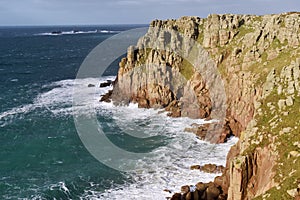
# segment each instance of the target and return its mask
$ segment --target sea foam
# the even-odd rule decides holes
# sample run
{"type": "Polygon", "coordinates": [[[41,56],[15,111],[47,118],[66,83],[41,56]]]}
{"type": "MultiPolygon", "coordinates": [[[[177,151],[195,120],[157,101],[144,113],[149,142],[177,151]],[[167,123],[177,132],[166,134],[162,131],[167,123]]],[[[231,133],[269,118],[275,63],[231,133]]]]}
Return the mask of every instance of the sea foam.
{"type": "Polygon", "coordinates": [[[120,31],[104,30],[99,30],[83,31],[77,31],[71,30],[73,31],[61,31],[47,32],[34,34],[34,35],[39,36],[55,36],[66,35],[70,35],[87,34],[92,34],[99,33],[106,34],[119,33],[120,31]]]}
{"type": "MultiPolygon", "coordinates": [[[[193,123],[202,124],[207,122],[201,119],[177,118],[168,117],[166,113],[161,110],[149,109],[140,109],[136,104],[120,107],[115,106],[111,103],[99,102],[100,95],[104,94],[113,87],[99,88],[99,82],[104,82],[107,80],[114,80],[115,77],[103,77],[99,79],[63,80],[48,84],[43,87],[46,91],[38,95],[31,104],[28,104],[8,110],[4,112],[0,113],[1,126],[5,126],[20,118],[24,118],[29,112],[39,109],[43,112],[47,112],[54,116],[61,117],[84,112],[87,116],[91,112],[96,111],[101,116],[108,116],[112,117],[119,128],[123,131],[129,134],[138,130],[143,132],[150,136],[164,135],[168,140],[166,144],[157,148],[152,151],[153,156],[140,159],[136,164],[136,170],[128,172],[131,181],[121,185],[116,185],[112,188],[101,192],[97,191],[86,190],[81,196],[82,199],[123,199],[127,200],[140,199],[153,199],[157,200],[172,196],[172,194],[162,191],[165,189],[175,192],[180,191],[180,186],[188,184],[193,185],[200,181],[207,182],[212,181],[217,174],[210,174],[201,172],[197,170],[190,170],[190,165],[202,165],[210,163],[220,165],[225,165],[226,160],[226,156],[231,146],[237,142],[237,138],[231,138],[227,143],[215,145],[199,140],[194,134],[183,131],[193,123]],[[73,106],[73,93],[83,91],[90,96],[79,105],[73,106]],[[94,84],[96,87],[88,87],[89,84],[94,84]]],[[[68,191],[65,185],[61,182],[57,185],[67,193],[68,191]]]]}

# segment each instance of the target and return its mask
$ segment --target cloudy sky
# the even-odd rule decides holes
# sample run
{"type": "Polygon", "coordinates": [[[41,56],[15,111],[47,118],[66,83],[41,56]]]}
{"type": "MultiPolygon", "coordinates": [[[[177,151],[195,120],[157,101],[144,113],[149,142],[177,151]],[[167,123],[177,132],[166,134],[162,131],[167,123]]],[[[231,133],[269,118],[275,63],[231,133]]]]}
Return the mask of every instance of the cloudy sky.
{"type": "Polygon", "coordinates": [[[153,19],[157,18],[161,19],[176,18],[186,15],[190,15],[204,17],[211,13],[229,13],[252,14],[267,14],[291,11],[300,11],[300,0],[0,0],[0,25],[42,25],[97,24],[147,24],[153,19]]]}

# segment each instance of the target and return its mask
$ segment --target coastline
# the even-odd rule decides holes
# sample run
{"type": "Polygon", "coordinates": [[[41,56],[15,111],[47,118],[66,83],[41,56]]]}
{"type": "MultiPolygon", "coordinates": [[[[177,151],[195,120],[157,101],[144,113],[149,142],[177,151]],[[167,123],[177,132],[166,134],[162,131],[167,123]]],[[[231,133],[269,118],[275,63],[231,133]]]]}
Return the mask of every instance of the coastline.
{"type": "MultiPolygon", "coordinates": [[[[155,27],[170,31],[168,38],[162,34],[159,41],[165,46],[170,42],[170,46],[179,44],[175,42],[181,37],[176,36],[172,30],[178,31],[189,38],[193,38],[203,46],[206,53],[202,54],[202,61],[206,59],[205,55],[209,55],[217,66],[225,82],[225,89],[227,96],[227,102],[226,119],[220,137],[217,141],[224,142],[231,134],[240,137],[238,144],[232,147],[227,157],[226,169],[224,174],[220,177],[216,177],[215,182],[221,187],[228,199],[245,199],[257,197],[267,193],[270,198],[278,193],[272,192],[274,187],[281,184],[276,177],[277,171],[270,174],[264,181],[259,178],[264,170],[274,171],[279,160],[285,158],[278,158],[278,151],[274,150],[274,145],[267,137],[265,125],[274,130],[274,134],[282,131],[294,135],[297,128],[293,128],[278,130],[276,124],[270,126],[264,117],[277,116],[273,104],[278,102],[279,109],[277,110],[283,117],[295,112],[291,110],[295,105],[295,95],[299,93],[298,80],[299,63],[298,54],[299,39],[295,33],[299,33],[299,13],[292,12],[275,15],[258,16],[254,15],[210,15],[205,19],[194,17],[183,17],[177,20],[157,20],[152,22],[148,34],[145,38],[141,38],[136,49],[129,47],[126,58],[121,60],[117,81],[117,85],[111,96],[113,100],[119,99],[138,103],[139,107],[160,107],[167,108],[175,116],[186,116],[207,118],[211,113],[211,106],[214,105],[209,98],[208,80],[203,80],[200,73],[194,72],[186,61],[169,52],[158,49],[147,49],[147,42],[151,41],[152,32],[156,33],[155,27]],[[152,80],[158,77],[162,77],[169,72],[173,76],[182,74],[187,80],[184,84],[185,90],[193,89],[200,96],[184,98],[178,97],[181,81],[170,90],[170,86],[166,87],[155,84],[146,84],[142,88],[140,82],[152,80]],[[152,69],[148,67],[150,63],[155,63],[162,67],[160,72],[156,68],[152,69]],[[144,69],[155,76],[146,78],[142,77],[144,69]],[[200,110],[195,113],[191,107],[195,102],[200,110]],[[182,103],[192,99],[193,102],[188,101],[187,108],[181,107],[182,103]],[[135,70],[144,63],[147,68],[140,70],[135,70]],[[271,92],[279,87],[278,96],[271,92]],[[286,100],[279,100],[281,94],[285,95],[286,100]],[[169,71],[163,68],[168,65],[172,67],[169,71]],[[262,163],[272,163],[267,167],[262,163]],[[255,182],[259,186],[251,187],[255,182]],[[295,76],[290,71],[298,72],[295,76]],[[273,110],[270,115],[269,109],[273,110]],[[283,111],[288,108],[288,112],[283,111]],[[130,74],[129,78],[126,74],[130,74]]],[[[278,186],[279,194],[286,198],[290,198],[285,191],[278,186]]],[[[284,185],[283,189],[295,187],[295,181],[292,185],[284,185]]],[[[198,130],[202,134],[204,129],[200,126],[198,130]]],[[[206,67],[213,66],[206,61],[206,67]]],[[[281,118],[284,122],[289,119],[281,118]]],[[[189,193],[183,189],[182,193],[189,193]]],[[[294,149],[293,144],[289,149],[294,149]]],[[[275,149],[281,148],[275,145],[275,149]]],[[[285,152],[282,148],[279,152],[285,152]]],[[[293,180],[296,177],[289,177],[293,180]]]]}

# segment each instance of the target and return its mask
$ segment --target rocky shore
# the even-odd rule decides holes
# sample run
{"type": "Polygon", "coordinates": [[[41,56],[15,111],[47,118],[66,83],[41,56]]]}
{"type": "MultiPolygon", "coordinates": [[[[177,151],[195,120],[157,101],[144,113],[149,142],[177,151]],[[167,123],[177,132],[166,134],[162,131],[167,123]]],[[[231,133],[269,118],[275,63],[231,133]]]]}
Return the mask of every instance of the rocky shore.
{"type": "Polygon", "coordinates": [[[175,117],[185,116],[193,118],[212,118],[225,119],[213,124],[203,126],[195,124],[190,131],[194,132],[201,138],[216,143],[224,143],[229,136],[234,135],[240,138],[238,143],[232,147],[228,155],[226,167],[223,171],[223,175],[215,179],[214,183],[199,183],[194,186],[183,186],[181,192],[176,194],[170,199],[226,199],[231,200],[254,199],[299,199],[300,161],[300,67],[300,13],[295,12],[272,15],[259,16],[251,15],[210,15],[204,19],[196,17],[185,17],[175,20],[156,20],[151,23],[148,33],[140,39],[136,47],[129,47],[126,58],[122,58],[114,90],[103,99],[125,104],[133,101],[143,108],[164,108],[169,115],[175,117]],[[215,67],[222,78],[223,84],[213,70],[215,67]],[[183,49],[182,54],[173,49],[183,49]],[[194,53],[196,45],[198,55],[194,53]],[[223,86],[226,99],[222,92],[223,86]]]}

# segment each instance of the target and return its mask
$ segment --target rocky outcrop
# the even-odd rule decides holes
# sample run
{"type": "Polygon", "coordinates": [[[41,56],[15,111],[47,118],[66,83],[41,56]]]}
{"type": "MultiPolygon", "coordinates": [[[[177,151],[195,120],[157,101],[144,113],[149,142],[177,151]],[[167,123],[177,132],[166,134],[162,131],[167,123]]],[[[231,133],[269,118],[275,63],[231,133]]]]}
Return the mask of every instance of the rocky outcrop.
{"type": "Polygon", "coordinates": [[[300,163],[299,134],[300,82],[300,13],[282,13],[284,14],[259,16],[249,15],[209,15],[205,20],[197,17],[184,17],[177,20],[153,21],[146,36],[141,38],[136,47],[129,47],[126,59],[121,59],[118,79],[111,97],[116,102],[124,103],[135,102],[141,107],[165,108],[173,117],[185,116],[195,118],[220,118],[219,123],[203,126],[195,125],[189,130],[195,133],[201,138],[214,142],[223,142],[231,134],[240,137],[239,142],[228,153],[226,169],[222,176],[216,178],[215,183],[222,187],[222,193],[231,200],[242,199],[292,199],[297,197],[297,180],[300,176],[300,170],[296,168],[300,163]]]}
{"type": "Polygon", "coordinates": [[[189,168],[192,170],[199,170],[206,173],[223,173],[225,169],[225,167],[221,165],[211,164],[206,164],[202,166],[198,165],[194,165],[189,168]]]}
{"type": "Polygon", "coordinates": [[[225,200],[227,195],[223,194],[222,188],[218,185],[212,182],[208,183],[204,183],[200,182],[193,186],[187,186],[189,185],[183,186],[181,188],[181,193],[177,193],[172,196],[171,200],[225,200]]]}

